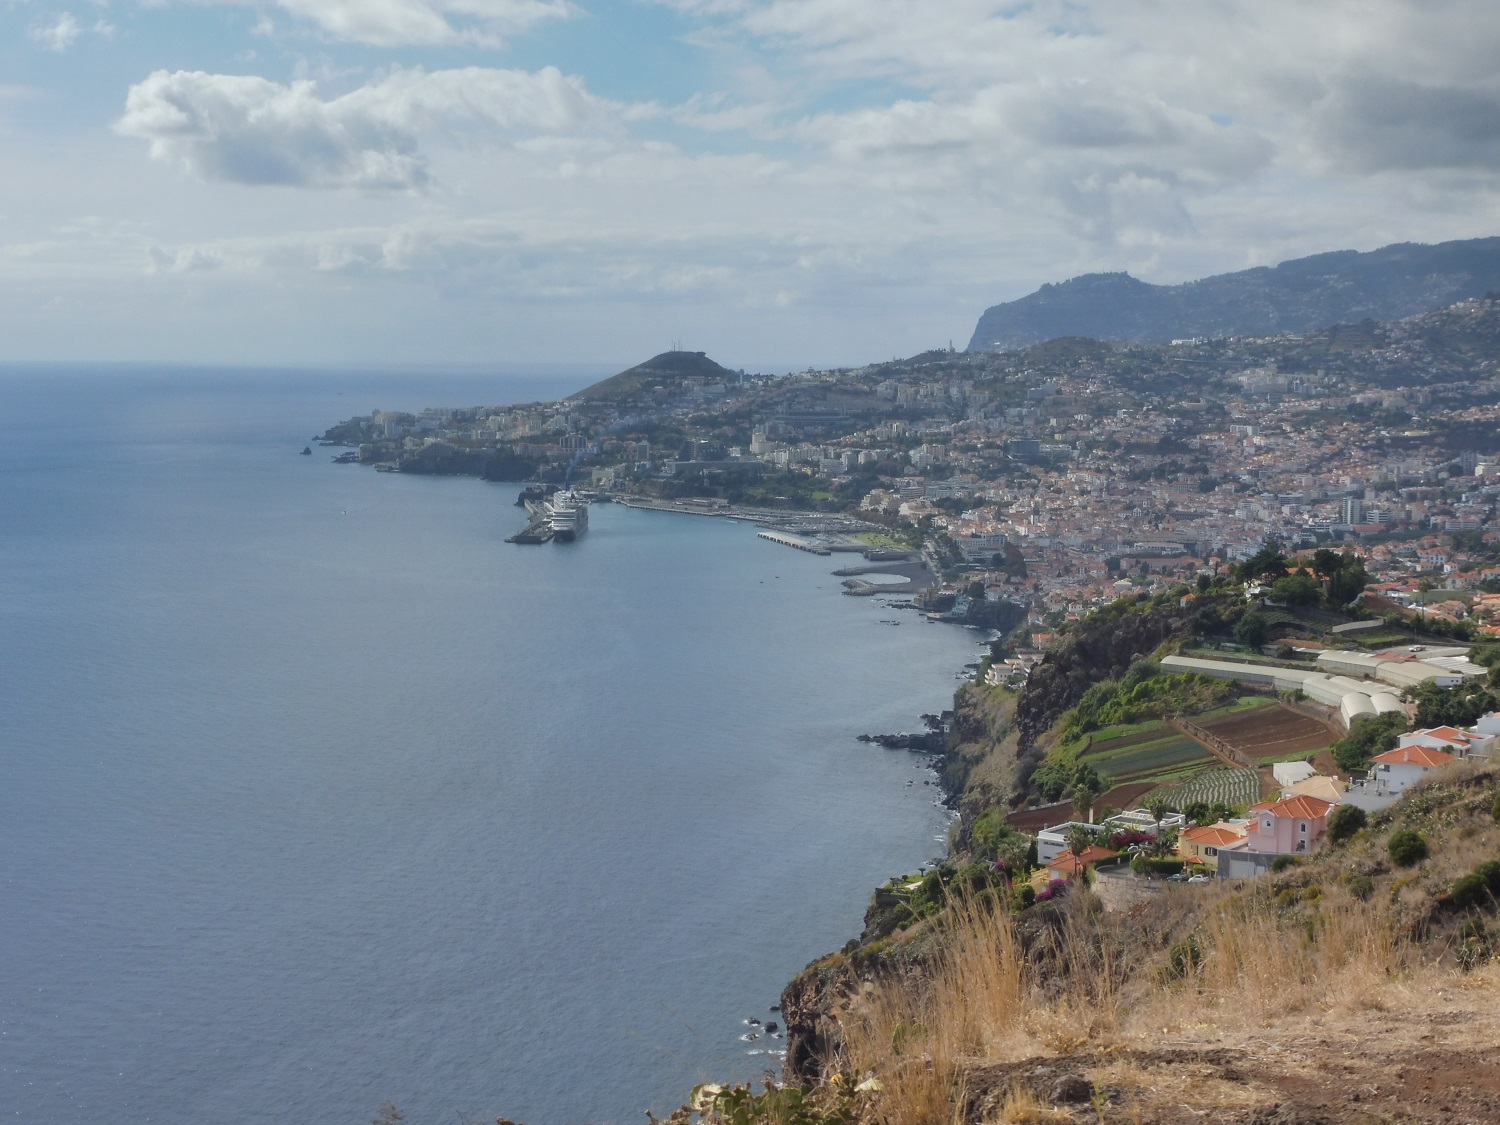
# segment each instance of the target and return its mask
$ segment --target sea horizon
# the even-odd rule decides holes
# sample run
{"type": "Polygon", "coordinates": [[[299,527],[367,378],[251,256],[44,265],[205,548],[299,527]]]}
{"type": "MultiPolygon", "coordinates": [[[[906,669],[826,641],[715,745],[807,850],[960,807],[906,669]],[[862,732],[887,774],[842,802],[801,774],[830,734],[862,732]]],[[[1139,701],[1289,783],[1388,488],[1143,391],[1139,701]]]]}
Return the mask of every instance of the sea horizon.
{"type": "Polygon", "coordinates": [[[978,636],[840,593],[834,562],[775,545],[725,521],[601,506],[579,543],[527,548],[501,542],[525,522],[512,486],[376,473],[298,454],[311,435],[354,413],[504,399],[445,397],[497,385],[489,376],[317,378],[283,372],[224,382],[200,374],[108,371],[1,381],[4,628],[17,670],[2,690],[8,900],[1,1077],[21,1118],[69,1122],[294,1119],[363,1122],[388,1098],[416,1122],[500,1114],[534,1124],[627,1119],[672,1108],[703,1078],[752,1080],[775,1061],[773,1039],[741,1040],[805,962],[853,938],[873,886],[941,855],[949,817],[924,759],[855,742],[856,734],[917,729],[921,712],[944,709],[978,636]]]}

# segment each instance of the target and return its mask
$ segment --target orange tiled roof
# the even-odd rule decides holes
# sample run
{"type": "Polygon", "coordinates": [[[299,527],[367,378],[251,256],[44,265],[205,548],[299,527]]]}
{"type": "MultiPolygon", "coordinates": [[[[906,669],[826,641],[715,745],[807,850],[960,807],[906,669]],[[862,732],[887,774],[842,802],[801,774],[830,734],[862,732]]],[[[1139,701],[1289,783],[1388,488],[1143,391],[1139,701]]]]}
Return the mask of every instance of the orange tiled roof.
{"type": "Polygon", "coordinates": [[[1083,851],[1076,859],[1070,849],[1065,849],[1047,866],[1052,869],[1064,870],[1076,873],[1083,867],[1119,853],[1096,845],[1091,845],[1083,851]]]}
{"type": "Polygon", "coordinates": [[[1187,829],[1180,833],[1180,839],[1184,839],[1197,844],[1209,846],[1220,846],[1233,843],[1244,838],[1241,834],[1225,829],[1214,826],[1206,826],[1187,829]]]}
{"type": "Polygon", "coordinates": [[[1445,725],[1439,727],[1420,730],[1413,732],[1415,734],[1435,737],[1446,741],[1467,743],[1471,739],[1467,733],[1454,727],[1445,725]]]}
{"type": "Polygon", "coordinates": [[[1455,760],[1454,756],[1445,752],[1417,745],[1396,748],[1376,756],[1371,761],[1389,764],[1412,764],[1426,766],[1438,766],[1447,764],[1455,760]]]}
{"type": "Polygon", "coordinates": [[[1314,797],[1300,795],[1276,801],[1267,801],[1251,806],[1252,811],[1263,812],[1270,812],[1273,816],[1280,817],[1313,820],[1322,818],[1334,807],[1334,803],[1314,797]]]}

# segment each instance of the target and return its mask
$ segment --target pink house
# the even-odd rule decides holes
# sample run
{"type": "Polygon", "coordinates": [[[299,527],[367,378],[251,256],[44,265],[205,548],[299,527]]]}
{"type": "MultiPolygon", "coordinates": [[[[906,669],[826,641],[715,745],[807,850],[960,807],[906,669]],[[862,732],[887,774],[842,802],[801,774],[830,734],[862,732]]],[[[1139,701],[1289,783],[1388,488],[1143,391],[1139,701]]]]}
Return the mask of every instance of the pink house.
{"type": "Polygon", "coordinates": [[[1312,853],[1326,836],[1328,815],[1335,806],[1328,801],[1306,795],[1264,802],[1251,806],[1246,836],[1246,846],[1250,851],[1284,854],[1312,853]]]}

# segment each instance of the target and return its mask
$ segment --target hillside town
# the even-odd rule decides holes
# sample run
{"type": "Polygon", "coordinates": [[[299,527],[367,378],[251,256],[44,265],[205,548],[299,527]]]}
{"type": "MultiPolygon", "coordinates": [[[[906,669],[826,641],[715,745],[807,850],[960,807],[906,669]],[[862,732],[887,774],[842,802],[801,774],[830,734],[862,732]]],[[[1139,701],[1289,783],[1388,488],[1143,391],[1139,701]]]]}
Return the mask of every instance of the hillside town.
{"type": "Polygon", "coordinates": [[[602,498],[669,501],[700,512],[733,508],[771,523],[816,512],[847,514],[843,527],[878,532],[921,551],[949,592],[971,592],[1024,605],[1037,647],[1061,624],[1124,593],[1150,593],[1249,558],[1270,538],[1293,550],[1332,545],[1359,553],[1382,612],[1410,613],[1484,633],[1500,631],[1500,549],[1492,532],[1500,488],[1500,300],[1473,300],[1395,324],[1342,326],[1303,336],[1183,340],[1159,347],[1064,339],[1009,353],[939,351],[858,368],[770,375],[728,370],[700,353],[673,351],[557,403],[370,413],[329,429],[324,442],[355,447],[341,458],[401,472],[465,473],[500,480],[572,481],[602,498]]]}
{"type": "MultiPolygon", "coordinates": [[[[322,434],[339,461],[397,473],[466,475],[519,484],[527,511],[602,502],[755,522],[761,539],[815,553],[862,552],[868,565],[838,569],[845,591],[985,631],[988,649],[925,735],[862,735],[860,741],[927,754],[942,801],[954,811],[944,855],[875,889],[859,937],[802,972],[782,993],[787,1076],[832,1099],[903,1073],[900,1052],[861,1063],[862,1085],[825,1083],[843,1016],[838,997],[867,985],[945,926],[974,926],[990,947],[1072,918],[1083,949],[1139,947],[1121,961],[1151,966],[1137,987],[1196,982],[1224,903],[1256,920],[1254,965],[1304,958],[1303,978],[1335,981],[1353,961],[1338,942],[1309,943],[1326,907],[1437,943],[1444,966],[1470,972],[1498,956],[1480,916],[1500,902],[1500,861],[1471,862],[1495,852],[1500,736],[1500,298],[1493,295],[1392,324],[1367,322],[1293,336],[1184,339],[1157,346],[1064,338],[1015,351],[935,351],[863,367],[771,375],[726,369],[702,353],[672,350],[556,403],[368,413],[322,434]],[[866,581],[880,570],[907,578],[905,589],[866,581]]],[[[1109,1086],[1103,1077],[1055,1079],[1049,1054],[1037,1104],[1070,1105],[1109,1086]]],[[[1103,953],[1066,970],[1091,1011],[1109,1007],[1090,991],[1110,979],[1103,953]]],[[[1237,1013],[1247,993],[1237,976],[1221,994],[1237,1013]]],[[[1378,976],[1406,970],[1395,953],[1373,964],[1378,976]]],[[[1033,1009],[1052,1002],[1038,984],[1033,1009]]]]}

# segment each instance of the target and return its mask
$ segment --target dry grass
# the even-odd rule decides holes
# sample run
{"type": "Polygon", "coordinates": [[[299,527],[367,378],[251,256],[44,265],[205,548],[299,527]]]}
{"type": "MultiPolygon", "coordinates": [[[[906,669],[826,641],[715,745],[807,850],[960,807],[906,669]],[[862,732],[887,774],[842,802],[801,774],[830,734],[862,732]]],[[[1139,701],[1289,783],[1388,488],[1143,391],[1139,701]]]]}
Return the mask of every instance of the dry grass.
{"type": "MultiPolygon", "coordinates": [[[[1376,1013],[1453,972],[1420,964],[1413,949],[1395,942],[1391,903],[1384,897],[1362,902],[1334,886],[1301,909],[1260,895],[1207,887],[1201,896],[1194,956],[1172,959],[1171,948],[1129,943],[1130,927],[1090,912],[1081,894],[1056,927],[1024,948],[1011,915],[956,904],[940,950],[925,973],[914,972],[869,988],[845,1015],[843,1071],[855,1077],[875,1077],[883,1087],[879,1117],[890,1125],[928,1125],[965,1119],[969,1076],[981,1068],[1041,1057],[1078,1056],[1090,1083],[1128,1092],[1127,1104],[1108,1111],[1111,1120],[1130,1121],[1133,1101],[1191,1100],[1194,1105],[1240,1108],[1265,1102],[1266,1094],[1185,1065],[1145,1070],[1126,1055],[1247,1040],[1274,1026],[1376,1013]]],[[[998,1121],[1072,1121],[1078,1117],[1040,1102],[1034,1089],[1017,1084],[998,1105],[998,1121]]],[[[1496,989],[1500,969],[1465,977],[1466,987],[1496,989]]]]}
{"type": "MultiPolygon", "coordinates": [[[[1489,814],[1500,769],[1459,771],[1446,786],[1416,795],[1349,845],[1281,874],[1238,885],[1215,884],[1166,893],[1126,914],[1104,915],[1091,895],[1079,893],[1019,916],[960,901],[924,933],[932,952],[868,982],[840,1015],[841,1047],[831,1066],[853,1084],[869,1078],[878,1092],[858,1116],[886,1125],[1013,1122],[1244,1121],[1267,1107],[1311,1099],[1327,1121],[1368,1121],[1369,1098],[1404,1120],[1500,1122],[1500,1065],[1489,1045],[1500,1041],[1500,961],[1462,972],[1453,953],[1467,916],[1444,903],[1451,881],[1483,859],[1500,857],[1500,829],[1489,814]],[[1414,869],[1391,869],[1385,855],[1385,840],[1397,825],[1422,830],[1434,846],[1431,858],[1414,869]],[[1071,1104],[1057,1084],[1064,1076],[1076,1083],[1071,1104]],[[1369,885],[1375,892],[1359,899],[1348,888],[1369,885]]],[[[1484,914],[1494,955],[1500,956],[1500,918],[1484,914]]]]}
{"type": "Polygon", "coordinates": [[[1075,1121],[1073,1115],[1065,1110],[1058,1109],[1044,1103],[1024,1085],[1016,1085],[1009,1090],[998,1108],[996,1120],[1003,1125],[1048,1125],[1052,1123],[1075,1121]]]}

